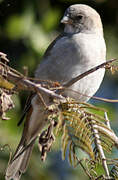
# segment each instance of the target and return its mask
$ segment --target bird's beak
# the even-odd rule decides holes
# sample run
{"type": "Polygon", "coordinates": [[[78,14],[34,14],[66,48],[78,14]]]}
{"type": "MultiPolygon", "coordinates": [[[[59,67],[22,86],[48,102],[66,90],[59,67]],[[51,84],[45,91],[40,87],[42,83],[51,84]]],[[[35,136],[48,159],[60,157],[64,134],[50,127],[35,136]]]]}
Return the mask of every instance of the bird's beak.
{"type": "Polygon", "coordinates": [[[72,18],[71,20],[68,16],[64,16],[61,20],[61,23],[66,24],[72,24],[73,23],[72,18]]]}

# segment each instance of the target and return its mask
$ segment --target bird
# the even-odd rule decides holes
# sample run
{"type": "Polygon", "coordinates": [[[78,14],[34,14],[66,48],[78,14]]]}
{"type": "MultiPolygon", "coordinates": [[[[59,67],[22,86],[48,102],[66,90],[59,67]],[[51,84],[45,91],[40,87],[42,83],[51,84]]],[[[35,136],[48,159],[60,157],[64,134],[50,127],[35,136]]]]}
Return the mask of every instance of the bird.
{"type": "MultiPolygon", "coordinates": [[[[35,72],[35,77],[44,80],[49,80],[59,82],[63,86],[72,79],[92,68],[106,61],[106,46],[103,31],[103,27],[99,13],[96,10],[89,6],[84,4],[74,4],[67,8],[61,21],[64,25],[64,30],[49,46],[44,54],[41,62],[38,66],[35,72]]],[[[26,110],[26,119],[24,125],[23,133],[19,144],[12,158],[8,164],[6,171],[5,179],[8,180],[12,179],[15,180],[19,180],[22,174],[26,171],[28,164],[36,138],[41,133],[47,122],[45,110],[43,102],[39,98],[37,94],[33,94],[28,103],[26,110]]],[[[64,97],[70,97],[82,102],[87,102],[96,92],[99,88],[102,81],[105,73],[105,69],[103,68],[97,70],[81,79],[73,84],[69,88],[65,88],[62,93],[64,97]]],[[[50,104],[49,96],[44,93],[41,93],[44,102],[48,105],[50,104]]]]}

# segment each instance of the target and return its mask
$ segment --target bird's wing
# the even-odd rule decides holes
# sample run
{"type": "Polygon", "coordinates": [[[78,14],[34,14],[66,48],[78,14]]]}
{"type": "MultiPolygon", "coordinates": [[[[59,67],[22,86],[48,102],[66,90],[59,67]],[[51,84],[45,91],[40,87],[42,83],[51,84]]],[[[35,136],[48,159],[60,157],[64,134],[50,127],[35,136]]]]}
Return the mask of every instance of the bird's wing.
{"type": "Polygon", "coordinates": [[[60,81],[61,79],[61,83],[65,82],[71,79],[72,78],[71,75],[72,75],[74,71],[73,69],[78,65],[78,61],[80,58],[80,50],[79,45],[75,38],[72,37],[75,35],[71,35],[63,34],[54,40],[48,48],[42,60],[42,61],[38,67],[35,74],[37,78],[46,79],[44,80],[60,81]]]}
{"type": "Polygon", "coordinates": [[[21,117],[17,125],[20,126],[24,119],[25,118],[26,114],[29,110],[31,106],[31,102],[32,98],[36,95],[35,93],[31,93],[28,97],[26,101],[24,109],[21,117]]]}

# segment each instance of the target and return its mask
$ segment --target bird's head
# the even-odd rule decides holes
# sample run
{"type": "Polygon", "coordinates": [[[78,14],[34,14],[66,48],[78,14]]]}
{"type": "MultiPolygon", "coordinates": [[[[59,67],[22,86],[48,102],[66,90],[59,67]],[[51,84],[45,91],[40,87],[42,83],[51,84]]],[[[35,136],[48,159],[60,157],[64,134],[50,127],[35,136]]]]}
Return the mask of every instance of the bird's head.
{"type": "Polygon", "coordinates": [[[64,15],[61,21],[61,23],[65,24],[65,27],[64,32],[66,33],[70,33],[70,34],[82,32],[95,33],[103,33],[103,31],[101,19],[99,14],[92,8],[87,5],[79,4],[75,4],[77,5],[72,5],[66,10],[64,15]]]}

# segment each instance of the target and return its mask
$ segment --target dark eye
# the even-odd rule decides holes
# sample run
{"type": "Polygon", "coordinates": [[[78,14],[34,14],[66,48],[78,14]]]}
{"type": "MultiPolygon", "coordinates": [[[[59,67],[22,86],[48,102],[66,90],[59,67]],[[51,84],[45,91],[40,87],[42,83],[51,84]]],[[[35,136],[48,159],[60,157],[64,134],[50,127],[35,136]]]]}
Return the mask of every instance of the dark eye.
{"type": "Polygon", "coordinates": [[[84,17],[81,15],[79,15],[75,17],[75,20],[79,21],[84,17]]]}

